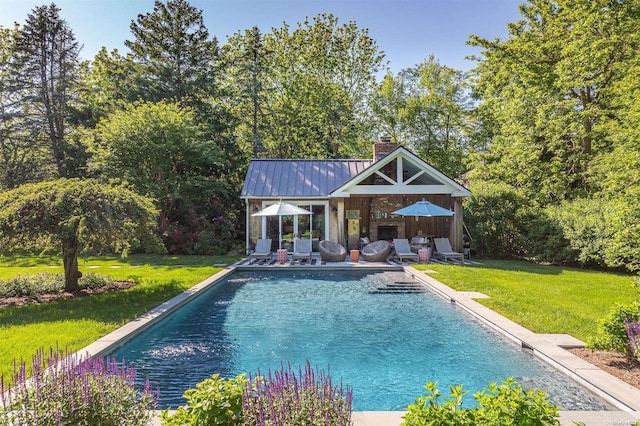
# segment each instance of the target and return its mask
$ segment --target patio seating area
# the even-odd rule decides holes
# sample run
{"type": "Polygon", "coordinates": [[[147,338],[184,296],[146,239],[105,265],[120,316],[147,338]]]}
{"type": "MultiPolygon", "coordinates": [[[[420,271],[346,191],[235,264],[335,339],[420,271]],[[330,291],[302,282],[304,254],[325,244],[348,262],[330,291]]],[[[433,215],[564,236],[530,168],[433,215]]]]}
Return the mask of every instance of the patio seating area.
{"type": "MultiPolygon", "coordinates": [[[[430,256],[423,253],[417,254],[412,250],[407,239],[394,239],[394,245],[384,240],[375,241],[363,246],[361,250],[350,250],[351,254],[357,256],[354,258],[349,256],[349,252],[342,245],[325,239],[319,243],[319,252],[312,252],[308,246],[309,240],[297,240],[295,252],[289,252],[285,249],[277,250],[277,256],[253,253],[236,264],[240,267],[268,267],[309,266],[320,267],[324,266],[339,267],[352,267],[356,266],[371,267],[382,267],[407,265],[409,261],[418,264],[426,264],[430,263],[447,264],[480,265],[479,262],[467,259],[460,253],[446,250],[447,237],[439,239],[442,252],[435,252],[430,256]]],[[[431,249],[423,248],[418,251],[424,252],[431,249]]]]}

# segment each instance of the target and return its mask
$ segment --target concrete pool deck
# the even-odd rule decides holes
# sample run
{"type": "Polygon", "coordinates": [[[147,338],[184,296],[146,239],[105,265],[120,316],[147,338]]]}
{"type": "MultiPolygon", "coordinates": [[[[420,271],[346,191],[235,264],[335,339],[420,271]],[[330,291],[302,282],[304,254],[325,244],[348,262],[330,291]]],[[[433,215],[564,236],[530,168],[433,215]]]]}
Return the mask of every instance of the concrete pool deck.
{"type": "MultiPolygon", "coordinates": [[[[297,265],[291,266],[287,264],[265,265],[244,265],[239,263],[229,266],[195,286],[82,349],[79,353],[95,356],[106,355],[148,328],[158,319],[174,311],[203,290],[236,270],[257,270],[262,268],[345,269],[357,268],[403,271],[423,283],[438,295],[455,304],[525,349],[530,350],[541,359],[565,373],[574,380],[615,407],[619,411],[561,411],[560,416],[561,425],[572,425],[576,422],[581,422],[588,426],[621,425],[632,425],[640,420],[640,390],[628,384],[574,355],[564,348],[581,347],[583,343],[569,335],[556,335],[536,334],[496,313],[477,302],[475,299],[486,298],[483,294],[472,292],[459,292],[441,283],[432,277],[407,265],[397,265],[384,262],[330,262],[324,263],[316,261],[314,265],[297,265]]],[[[353,426],[398,426],[402,421],[403,412],[353,412],[353,426]]],[[[150,424],[155,426],[161,424],[157,417],[150,424]]],[[[408,405],[414,401],[407,401],[408,405]]]]}

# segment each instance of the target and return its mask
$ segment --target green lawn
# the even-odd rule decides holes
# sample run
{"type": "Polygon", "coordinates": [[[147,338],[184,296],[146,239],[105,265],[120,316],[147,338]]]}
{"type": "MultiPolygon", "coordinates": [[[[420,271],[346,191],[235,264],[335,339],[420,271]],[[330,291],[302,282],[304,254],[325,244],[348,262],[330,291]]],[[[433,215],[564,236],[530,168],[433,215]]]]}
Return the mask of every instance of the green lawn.
{"type": "Polygon", "coordinates": [[[539,265],[516,261],[483,261],[481,266],[439,265],[415,265],[416,269],[435,272],[426,272],[431,276],[454,289],[462,291],[479,291],[491,297],[487,299],[478,299],[477,301],[510,319],[537,333],[567,333],[585,341],[596,334],[597,321],[606,315],[615,302],[629,303],[638,297],[631,277],[627,275],[603,272],[597,272],[563,267],[539,265]]]}
{"type": "MultiPolygon", "coordinates": [[[[91,272],[110,275],[119,280],[133,280],[139,284],[122,292],[59,301],[44,305],[35,305],[16,308],[0,309],[0,374],[10,377],[13,369],[12,364],[14,359],[29,359],[38,349],[59,346],[63,349],[78,350],[167,300],[221,270],[225,266],[235,262],[240,257],[188,256],[142,256],[132,255],[125,259],[118,257],[90,257],[79,260],[80,270],[84,273],[91,272]]],[[[0,279],[6,279],[18,274],[25,275],[35,274],[42,271],[62,273],[61,260],[55,257],[12,257],[0,256],[0,279]]]]}

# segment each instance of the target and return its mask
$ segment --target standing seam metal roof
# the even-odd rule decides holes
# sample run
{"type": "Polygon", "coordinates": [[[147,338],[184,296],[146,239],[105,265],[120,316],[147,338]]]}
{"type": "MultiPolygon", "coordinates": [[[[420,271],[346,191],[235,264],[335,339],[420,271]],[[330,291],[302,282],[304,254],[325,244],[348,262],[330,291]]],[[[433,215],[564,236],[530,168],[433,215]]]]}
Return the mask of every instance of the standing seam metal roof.
{"type": "Polygon", "coordinates": [[[331,192],[351,179],[373,164],[373,160],[294,160],[272,159],[259,159],[251,161],[240,197],[327,197],[331,192]]]}

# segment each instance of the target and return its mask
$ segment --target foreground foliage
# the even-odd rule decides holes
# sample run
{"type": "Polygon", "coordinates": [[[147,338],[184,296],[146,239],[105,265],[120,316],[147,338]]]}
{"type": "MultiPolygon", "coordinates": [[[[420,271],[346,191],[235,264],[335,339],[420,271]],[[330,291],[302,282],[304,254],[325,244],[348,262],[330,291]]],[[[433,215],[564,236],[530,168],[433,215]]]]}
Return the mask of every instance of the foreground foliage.
{"type": "Polygon", "coordinates": [[[307,360],[305,368],[299,367],[297,373],[289,366],[273,373],[269,371],[266,377],[259,375],[247,379],[244,374],[225,380],[217,374],[197,384],[195,388],[187,390],[184,395],[187,404],[178,408],[174,414],[169,414],[169,410],[162,411],[161,417],[164,425],[171,426],[239,425],[254,426],[308,426],[312,425],[325,426],[345,426],[350,424],[352,405],[352,394],[349,387],[333,386],[330,374],[313,370],[307,360]]]}
{"type": "Polygon", "coordinates": [[[195,388],[186,390],[183,396],[186,400],[186,405],[178,407],[174,413],[170,414],[168,409],[163,411],[160,416],[164,425],[175,426],[191,425],[195,426],[216,425],[237,425],[242,423],[242,397],[249,382],[243,374],[227,380],[221,378],[217,373],[197,384],[195,388]]]}
{"type": "Polygon", "coordinates": [[[4,377],[0,380],[2,395],[0,407],[0,425],[7,426],[21,425],[26,426],[92,425],[111,426],[145,426],[150,419],[150,410],[155,407],[156,399],[147,383],[143,391],[135,388],[136,371],[125,365],[121,365],[114,359],[92,358],[51,349],[47,358],[42,349],[33,358],[31,369],[31,376],[27,378],[27,367],[23,361],[14,369],[13,385],[6,389],[4,377]]]}
{"type": "Polygon", "coordinates": [[[497,426],[501,425],[542,426],[559,425],[557,418],[559,414],[559,408],[549,402],[545,392],[533,390],[525,392],[511,377],[499,385],[492,383],[484,390],[473,395],[478,405],[474,408],[463,408],[463,398],[469,391],[463,391],[462,385],[450,387],[450,399],[440,402],[441,393],[437,388],[437,383],[430,382],[425,385],[426,395],[418,397],[414,403],[409,406],[402,425],[408,426],[449,425],[453,426],[476,425],[497,426]]]}
{"type": "Polygon", "coordinates": [[[618,303],[613,306],[607,316],[599,321],[598,333],[588,342],[588,346],[597,349],[610,350],[614,350],[625,353],[632,356],[635,348],[631,337],[636,335],[629,333],[634,331],[633,322],[640,320],[640,301],[635,302],[626,304],[618,303]]]}

